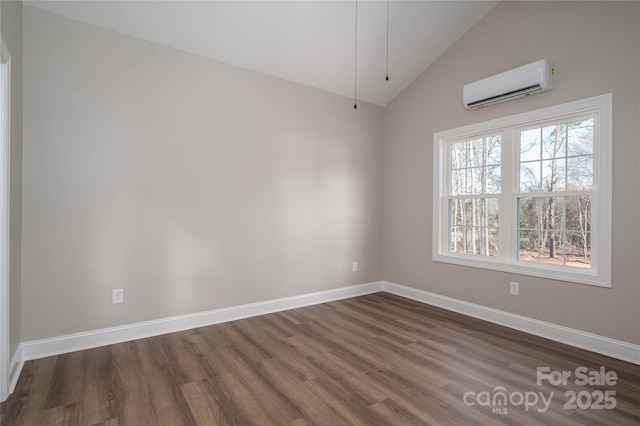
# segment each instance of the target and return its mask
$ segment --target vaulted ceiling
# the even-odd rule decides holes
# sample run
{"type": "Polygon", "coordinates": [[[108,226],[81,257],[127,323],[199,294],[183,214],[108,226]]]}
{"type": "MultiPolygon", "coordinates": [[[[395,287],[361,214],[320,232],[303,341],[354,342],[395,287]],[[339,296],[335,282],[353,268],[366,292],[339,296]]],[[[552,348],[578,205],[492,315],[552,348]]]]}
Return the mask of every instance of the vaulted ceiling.
{"type": "Polygon", "coordinates": [[[331,1],[87,1],[33,1],[26,4],[67,17],[269,75],[350,97],[378,105],[385,106],[490,10],[498,2],[488,1],[331,1]],[[356,71],[356,7],[357,11],[357,76],[356,71]],[[387,69],[387,33],[389,82],[385,80],[387,69]]]}

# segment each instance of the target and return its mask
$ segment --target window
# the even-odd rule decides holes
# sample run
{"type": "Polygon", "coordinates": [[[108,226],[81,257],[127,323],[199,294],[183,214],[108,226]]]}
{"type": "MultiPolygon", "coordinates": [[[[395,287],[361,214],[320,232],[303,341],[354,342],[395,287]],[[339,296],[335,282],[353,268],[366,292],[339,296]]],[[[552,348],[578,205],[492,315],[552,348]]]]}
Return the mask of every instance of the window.
{"type": "Polygon", "coordinates": [[[601,286],[610,287],[611,217],[610,186],[611,94],[525,113],[434,134],[434,221],[433,260],[438,261],[601,286]]]}

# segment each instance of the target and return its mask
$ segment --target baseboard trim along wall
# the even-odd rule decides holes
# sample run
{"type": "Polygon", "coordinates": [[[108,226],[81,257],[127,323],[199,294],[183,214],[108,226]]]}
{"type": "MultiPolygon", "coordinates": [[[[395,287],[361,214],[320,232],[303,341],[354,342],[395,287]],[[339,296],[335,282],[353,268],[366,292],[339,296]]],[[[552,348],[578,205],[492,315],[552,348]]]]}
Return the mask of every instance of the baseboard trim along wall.
{"type": "Polygon", "coordinates": [[[629,343],[535,319],[487,307],[405,286],[388,282],[383,282],[383,290],[390,293],[483,320],[525,332],[572,346],[640,365],[640,345],[629,343]]]}
{"type": "Polygon", "coordinates": [[[538,320],[401,285],[389,282],[380,281],[296,296],[162,319],[26,342],[21,344],[12,359],[10,368],[11,391],[13,391],[24,362],[29,360],[128,341],[261,315],[383,291],[403,297],[487,321],[622,360],[640,365],[640,345],[633,344],[538,320]]]}
{"type": "Polygon", "coordinates": [[[22,350],[22,345],[19,345],[10,362],[9,369],[9,394],[13,393],[23,367],[25,361],[22,350]]]}
{"type": "Polygon", "coordinates": [[[328,302],[382,291],[383,282],[374,282],[358,285],[345,287],[295,296],[219,309],[203,312],[120,326],[26,342],[22,343],[21,347],[24,360],[29,360],[128,341],[196,328],[221,323],[328,302]]]}

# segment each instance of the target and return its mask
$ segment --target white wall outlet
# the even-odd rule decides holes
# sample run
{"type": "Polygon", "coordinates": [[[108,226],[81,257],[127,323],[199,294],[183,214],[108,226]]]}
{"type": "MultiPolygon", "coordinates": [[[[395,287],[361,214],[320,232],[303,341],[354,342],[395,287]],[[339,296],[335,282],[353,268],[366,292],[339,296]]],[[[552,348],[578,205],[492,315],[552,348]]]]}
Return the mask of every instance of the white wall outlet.
{"type": "Polygon", "coordinates": [[[358,270],[358,262],[353,262],[352,265],[352,272],[357,272],[358,270]]]}
{"type": "Polygon", "coordinates": [[[519,284],[520,283],[511,281],[510,284],[509,289],[509,293],[512,295],[519,295],[519,284]]]}
{"type": "Polygon", "coordinates": [[[124,302],[124,298],[123,289],[113,289],[112,292],[112,304],[120,304],[124,302]]]}

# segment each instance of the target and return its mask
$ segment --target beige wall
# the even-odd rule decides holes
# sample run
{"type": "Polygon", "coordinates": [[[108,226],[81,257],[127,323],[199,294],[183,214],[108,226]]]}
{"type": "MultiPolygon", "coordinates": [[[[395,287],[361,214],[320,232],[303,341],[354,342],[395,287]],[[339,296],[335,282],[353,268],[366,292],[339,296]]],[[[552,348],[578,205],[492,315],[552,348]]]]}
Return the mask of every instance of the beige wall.
{"type": "Polygon", "coordinates": [[[24,149],[22,339],[26,341],[313,292],[382,279],[382,108],[361,103],[355,112],[349,99],[269,77],[67,19],[24,6],[24,149]],[[111,306],[110,297],[112,288],[124,288],[125,304],[111,306]],[[352,260],[360,262],[360,272],[351,273],[352,260]]]}
{"type": "Polygon", "coordinates": [[[0,1],[1,21],[0,26],[3,37],[11,54],[11,141],[10,154],[11,160],[10,221],[10,354],[14,354],[21,340],[20,330],[21,322],[21,239],[22,171],[22,16],[22,1],[0,1]]]}
{"type": "Polygon", "coordinates": [[[406,89],[385,109],[383,275],[385,280],[629,342],[640,344],[640,277],[638,267],[640,247],[638,175],[639,141],[638,127],[640,88],[640,22],[637,2],[503,2],[496,7],[406,89]],[[612,288],[608,289],[432,262],[432,141],[434,132],[610,92],[613,92],[613,171],[612,288]],[[463,84],[542,58],[553,59],[556,65],[555,89],[549,93],[476,111],[467,111],[462,108],[461,93],[463,84]],[[509,280],[520,281],[520,297],[508,296],[509,280]]]}

